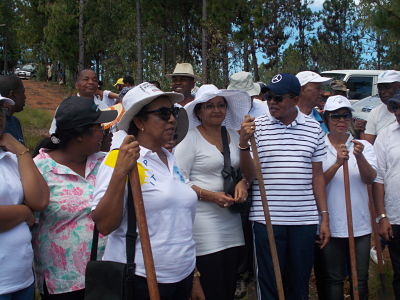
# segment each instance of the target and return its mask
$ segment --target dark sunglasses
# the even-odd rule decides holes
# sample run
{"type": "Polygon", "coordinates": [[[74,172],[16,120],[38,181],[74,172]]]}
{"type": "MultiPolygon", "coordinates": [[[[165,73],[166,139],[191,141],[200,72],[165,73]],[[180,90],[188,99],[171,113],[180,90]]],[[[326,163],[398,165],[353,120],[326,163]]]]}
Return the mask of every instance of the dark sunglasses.
{"type": "Polygon", "coordinates": [[[352,115],[351,113],[337,114],[339,113],[334,113],[329,115],[331,119],[335,121],[339,121],[341,119],[346,120],[350,120],[352,119],[352,115]]]}
{"type": "Polygon", "coordinates": [[[283,101],[284,99],[288,98],[292,98],[292,95],[277,95],[267,94],[265,97],[266,100],[269,101],[273,100],[277,103],[279,103],[283,101]]]}
{"type": "Polygon", "coordinates": [[[179,108],[174,106],[172,107],[162,107],[156,110],[146,111],[145,110],[144,114],[150,114],[154,113],[155,114],[161,119],[165,121],[167,121],[170,119],[171,115],[172,114],[176,120],[177,116],[178,118],[179,108]]]}
{"type": "Polygon", "coordinates": [[[389,103],[388,106],[389,110],[394,113],[395,112],[399,110],[400,109],[400,105],[399,105],[395,103],[389,103]]]}

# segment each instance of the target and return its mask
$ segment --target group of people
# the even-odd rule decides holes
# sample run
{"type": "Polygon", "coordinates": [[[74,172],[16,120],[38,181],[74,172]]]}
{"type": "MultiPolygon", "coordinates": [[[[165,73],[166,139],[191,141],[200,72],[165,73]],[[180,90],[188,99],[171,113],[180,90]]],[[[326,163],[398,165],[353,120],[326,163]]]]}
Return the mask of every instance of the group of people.
{"type": "MultiPolygon", "coordinates": [[[[172,92],[163,92],[154,81],[135,84],[129,76],[119,79],[115,85],[119,92],[101,91],[95,72],[89,69],[80,71],[76,80],[77,95],[63,100],[57,109],[48,137],[40,142],[32,158],[16,131],[7,131],[7,125],[13,113],[24,106],[25,96],[22,82],[14,76],[0,76],[0,172],[4,179],[0,183],[0,300],[33,298],[35,283],[43,299],[85,299],[85,268],[90,259],[94,227],[100,232],[98,256],[102,260],[126,263],[130,173],[137,166],[159,291],[162,300],[198,299],[233,300],[240,273],[251,270],[253,259],[258,299],[279,299],[262,202],[261,185],[265,186],[286,299],[309,299],[309,277],[314,266],[320,299],[344,299],[343,282],[350,273],[348,244],[349,239],[344,191],[343,164],[348,163],[360,299],[368,299],[368,272],[371,235],[371,218],[368,202],[367,185],[373,184],[376,212],[371,212],[379,225],[379,233],[388,242],[394,273],[395,299],[400,299],[400,200],[394,184],[399,181],[400,72],[387,70],[378,77],[378,89],[383,105],[372,111],[366,127],[366,140],[355,139],[350,132],[353,125],[352,106],[344,94],[327,97],[322,114],[316,108],[321,100],[323,86],[332,80],[309,70],[296,74],[276,74],[267,85],[254,82],[251,73],[239,72],[232,75],[227,89],[219,89],[213,84],[203,84],[193,93],[198,78],[189,63],[181,63],[170,73],[172,92]],[[255,165],[252,151],[258,151],[260,165],[255,165]],[[254,138],[256,149],[251,149],[250,140],[254,138]],[[124,109],[111,109],[117,103],[124,109]],[[184,138],[177,140],[177,130],[184,138]],[[263,182],[258,181],[260,172],[263,182]]],[[[140,235],[135,244],[134,299],[149,299],[140,235]]]]}

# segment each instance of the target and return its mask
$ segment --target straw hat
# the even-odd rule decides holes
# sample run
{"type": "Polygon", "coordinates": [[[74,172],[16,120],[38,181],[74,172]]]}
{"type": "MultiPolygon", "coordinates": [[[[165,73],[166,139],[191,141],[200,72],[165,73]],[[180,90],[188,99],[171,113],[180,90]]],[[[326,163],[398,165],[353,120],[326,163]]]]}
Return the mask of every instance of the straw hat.
{"type": "Polygon", "coordinates": [[[175,68],[172,74],[167,74],[166,77],[171,78],[174,76],[184,76],[193,78],[197,81],[201,81],[200,77],[196,76],[194,73],[192,65],[189,63],[177,63],[175,68]]]}
{"type": "Polygon", "coordinates": [[[122,102],[125,112],[121,118],[117,126],[119,130],[123,130],[127,131],[129,129],[129,125],[134,116],[146,105],[150,103],[155,99],[161,96],[167,96],[172,103],[177,103],[183,100],[184,98],[182,94],[173,92],[164,92],[159,89],[154,85],[147,82],[145,82],[136,86],[130,90],[128,92],[124,97],[122,102]]]}
{"type": "Polygon", "coordinates": [[[261,88],[259,84],[253,82],[253,77],[251,73],[242,71],[231,75],[230,79],[230,83],[227,88],[227,90],[238,90],[247,92],[250,96],[255,96],[260,94],[261,90],[261,88]]]}
{"type": "Polygon", "coordinates": [[[189,130],[201,125],[201,123],[198,119],[194,112],[195,106],[200,103],[204,103],[215,97],[220,96],[224,97],[228,104],[226,115],[222,125],[230,129],[239,130],[245,115],[250,111],[251,107],[251,99],[247,92],[236,90],[220,90],[214,85],[210,84],[206,84],[201,86],[197,92],[194,100],[186,105],[185,108],[187,112],[189,121],[189,130]]]}

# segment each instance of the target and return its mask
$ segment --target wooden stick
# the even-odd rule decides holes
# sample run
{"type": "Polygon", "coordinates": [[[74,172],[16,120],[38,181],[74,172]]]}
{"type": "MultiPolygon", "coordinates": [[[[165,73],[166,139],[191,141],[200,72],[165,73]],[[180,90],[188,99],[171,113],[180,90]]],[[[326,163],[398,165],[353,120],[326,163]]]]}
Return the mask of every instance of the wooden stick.
{"type": "Polygon", "coordinates": [[[133,196],[135,211],[139,233],[143,256],[145,266],[147,283],[149,292],[150,300],[159,300],[160,298],[155,270],[150,241],[145,211],[141,189],[140,181],[137,167],[137,163],[130,173],[132,194],[133,196]]]}
{"type": "Polygon", "coordinates": [[[350,193],[350,183],[349,178],[348,161],[344,160],[343,166],[344,182],[345,196],[346,204],[347,220],[349,240],[349,250],[350,256],[351,272],[353,292],[353,300],[359,300],[358,281],[357,267],[356,260],[355,244],[353,228],[352,213],[350,193]]]}
{"type": "Polygon", "coordinates": [[[266,192],[263,178],[261,168],[258,152],[254,136],[252,136],[250,140],[252,149],[253,157],[257,173],[257,177],[260,190],[261,199],[263,208],[266,227],[270,249],[273,265],[276,283],[279,300],[283,300],[285,299],[283,287],[279,262],[273,230],[271,221],[269,208],[267,200],[266,192]]]}

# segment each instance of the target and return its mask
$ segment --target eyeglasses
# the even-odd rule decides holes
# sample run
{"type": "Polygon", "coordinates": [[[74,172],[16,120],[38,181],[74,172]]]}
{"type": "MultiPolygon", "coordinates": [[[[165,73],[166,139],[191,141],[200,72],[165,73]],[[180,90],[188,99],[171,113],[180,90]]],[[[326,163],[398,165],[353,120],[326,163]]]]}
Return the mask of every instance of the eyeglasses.
{"type": "Polygon", "coordinates": [[[289,98],[293,98],[292,95],[277,95],[267,94],[265,97],[266,100],[269,101],[273,100],[277,103],[279,103],[283,101],[284,99],[289,98]]]}
{"type": "Polygon", "coordinates": [[[346,121],[350,120],[352,119],[352,115],[351,113],[347,113],[341,114],[334,113],[329,115],[332,120],[335,121],[340,121],[338,120],[342,119],[346,121]]]}
{"type": "Polygon", "coordinates": [[[204,109],[208,111],[211,111],[216,109],[221,110],[225,110],[227,108],[227,104],[226,103],[222,103],[215,105],[211,103],[205,103],[204,105],[204,109]]]}
{"type": "Polygon", "coordinates": [[[395,103],[389,103],[388,106],[389,110],[394,113],[395,112],[399,110],[400,109],[400,105],[399,105],[395,103]]]}
{"type": "Polygon", "coordinates": [[[168,121],[170,118],[172,113],[175,119],[178,117],[179,109],[180,108],[176,107],[172,106],[174,107],[162,107],[156,110],[146,111],[145,110],[144,114],[150,114],[154,113],[155,114],[161,119],[165,121],[168,121]]]}

